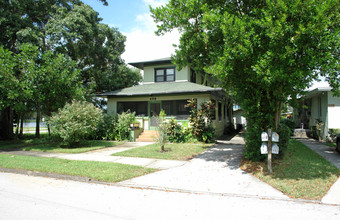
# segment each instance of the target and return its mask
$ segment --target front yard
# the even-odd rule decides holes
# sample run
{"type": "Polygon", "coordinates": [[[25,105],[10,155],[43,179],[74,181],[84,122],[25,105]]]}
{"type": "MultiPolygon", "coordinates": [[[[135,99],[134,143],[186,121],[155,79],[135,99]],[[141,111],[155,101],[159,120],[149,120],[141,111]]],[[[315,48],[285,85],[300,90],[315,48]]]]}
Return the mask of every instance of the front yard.
{"type": "Polygon", "coordinates": [[[290,197],[295,198],[317,200],[321,200],[338,178],[340,175],[340,170],[324,158],[307,147],[307,146],[296,140],[292,139],[289,143],[287,151],[283,159],[273,161],[273,175],[267,175],[267,162],[256,162],[242,161],[241,165],[241,169],[245,170],[265,182],[271,185],[290,197]]]}
{"type": "Polygon", "coordinates": [[[87,161],[77,161],[61,159],[51,158],[38,157],[15,155],[0,154],[0,167],[5,168],[27,170],[40,172],[61,174],[86,177],[99,181],[112,182],[117,182],[122,181],[147,174],[156,171],[155,169],[146,168],[138,166],[129,165],[114,163],[103,162],[87,161]]]}
{"type": "Polygon", "coordinates": [[[189,160],[205,151],[210,148],[213,144],[206,144],[198,143],[200,144],[183,143],[177,144],[173,143],[169,143],[165,145],[165,152],[161,152],[161,148],[159,144],[153,144],[142,147],[140,147],[125,151],[113,154],[113,156],[139,157],[146,158],[164,159],[173,160],[189,160]]]}
{"type": "Polygon", "coordinates": [[[0,150],[12,150],[14,149],[26,151],[39,151],[43,152],[62,153],[82,153],[94,150],[110,147],[116,146],[123,143],[122,142],[112,141],[90,140],[85,140],[81,142],[79,146],[69,147],[65,147],[61,141],[61,140],[53,137],[49,137],[48,134],[41,134],[41,138],[36,138],[32,135],[27,135],[27,133],[23,139],[14,140],[6,141],[0,141],[0,150]]]}

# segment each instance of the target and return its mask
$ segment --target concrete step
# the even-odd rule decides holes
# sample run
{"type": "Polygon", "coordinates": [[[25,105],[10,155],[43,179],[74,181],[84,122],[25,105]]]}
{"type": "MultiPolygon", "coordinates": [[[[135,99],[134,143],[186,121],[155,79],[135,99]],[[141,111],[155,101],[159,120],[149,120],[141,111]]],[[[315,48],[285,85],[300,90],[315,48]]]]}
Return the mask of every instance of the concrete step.
{"type": "Polygon", "coordinates": [[[153,130],[144,130],[139,136],[136,140],[136,142],[153,142],[155,137],[158,135],[158,132],[153,130]]]}
{"type": "Polygon", "coordinates": [[[136,142],[154,142],[155,141],[154,138],[138,138],[137,137],[136,142]]]}

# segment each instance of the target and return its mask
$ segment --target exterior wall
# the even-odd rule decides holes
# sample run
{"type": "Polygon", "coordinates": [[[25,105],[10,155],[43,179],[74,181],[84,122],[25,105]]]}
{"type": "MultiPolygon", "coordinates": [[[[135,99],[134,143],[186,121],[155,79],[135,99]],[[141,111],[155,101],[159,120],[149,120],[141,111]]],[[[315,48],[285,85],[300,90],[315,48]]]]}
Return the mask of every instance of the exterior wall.
{"type": "MultiPolygon", "coordinates": [[[[163,96],[141,97],[125,97],[115,98],[109,97],[108,100],[108,113],[111,114],[117,114],[117,102],[124,101],[124,102],[145,101],[158,101],[175,100],[179,100],[195,98],[197,99],[198,107],[202,103],[206,101],[213,100],[217,101],[216,98],[208,94],[194,94],[190,95],[186,94],[187,95],[175,95],[163,96]]],[[[218,105],[216,105],[216,120],[213,121],[213,125],[215,128],[215,132],[216,136],[220,136],[223,134],[225,126],[228,124],[227,115],[225,115],[223,110],[225,103],[222,103],[221,108],[222,106],[222,120],[218,121],[218,105]]],[[[140,123],[141,128],[148,130],[149,128],[149,118],[147,117],[137,117],[137,121],[141,122],[140,123]]]]}
{"type": "MultiPolygon", "coordinates": [[[[176,66],[172,64],[169,64],[165,65],[161,65],[145,66],[144,69],[144,78],[143,82],[146,83],[155,83],[155,76],[154,78],[155,72],[155,68],[171,67],[175,67],[176,66]]],[[[189,66],[184,68],[179,71],[176,67],[175,74],[175,80],[178,81],[189,81],[190,79],[190,70],[189,66]]]]}
{"type": "Polygon", "coordinates": [[[340,97],[335,97],[332,92],[328,92],[328,129],[340,129],[340,97]]]}
{"type": "Polygon", "coordinates": [[[327,93],[322,93],[321,95],[315,96],[311,98],[311,115],[309,121],[309,125],[312,126],[316,126],[316,121],[317,119],[323,121],[321,122],[326,122],[327,120],[327,112],[328,100],[327,93]],[[321,102],[321,113],[320,110],[320,100],[321,102]]]}

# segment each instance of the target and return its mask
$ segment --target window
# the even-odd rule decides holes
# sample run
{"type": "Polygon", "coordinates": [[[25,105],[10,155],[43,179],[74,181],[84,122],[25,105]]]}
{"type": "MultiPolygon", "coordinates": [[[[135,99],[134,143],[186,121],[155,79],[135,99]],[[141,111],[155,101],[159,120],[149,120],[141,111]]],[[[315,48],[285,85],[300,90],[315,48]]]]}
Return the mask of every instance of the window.
{"type": "Polygon", "coordinates": [[[162,108],[167,116],[176,116],[176,119],[180,120],[185,119],[190,115],[190,110],[189,108],[185,108],[185,105],[188,104],[187,100],[174,100],[172,101],[162,101],[162,108]]]}
{"type": "Polygon", "coordinates": [[[318,109],[319,117],[323,116],[322,115],[322,101],[321,97],[318,97],[318,105],[319,103],[318,109]]]}
{"type": "Polygon", "coordinates": [[[155,69],[155,82],[168,82],[175,81],[175,68],[173,67],[171,68],[163,68],[155,69]]]}
{"type": "Polygon", "coordinates": [[[117,112],[120,114],[129,110],[132,112],[136,112],[136,116],[146,116],[148,115],[147,110],[148,103],[146,102],[118,102],[117,105],[117,112]]]}

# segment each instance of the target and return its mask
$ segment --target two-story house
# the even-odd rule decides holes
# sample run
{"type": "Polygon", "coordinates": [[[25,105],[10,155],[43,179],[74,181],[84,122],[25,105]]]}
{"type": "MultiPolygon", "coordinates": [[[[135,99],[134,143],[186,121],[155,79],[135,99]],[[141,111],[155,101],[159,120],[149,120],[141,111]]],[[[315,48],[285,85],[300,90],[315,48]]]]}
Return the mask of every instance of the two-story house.
{"type": "Polygon", "coordinates": [[[230,100],[225,94],[221,88],[209,87],[213,82],[204,75],[196,73],[188,66],[180,70],[177,69],[175,65],[171,63],[171,58],[160,59],[142,62],[128,63],[131,65],[144,71],[144,75],[143,84],[114,91],[101,94],[100,96],[108,98],[108,104],[107,109],[109,114],[115,114],[130,110],[136,113],[136,117],[139,122],[141,127],[145,130],[154,130],[156,125],[152,117],[158,115],[162,108],[165,112],[167,118],[175,118],[180,123],[187,120],[190,114],[189,108],[184,107],[189,99],[197,99],[198,106],[203,102],[210,100],[215,102],[216,110],[213,122],[216,130],[216,135],[222,135],[225,127],[231,120],[232,108],[232,104],[230,100]]]}

